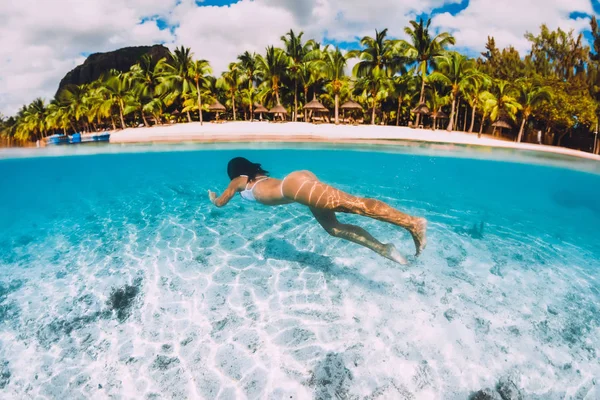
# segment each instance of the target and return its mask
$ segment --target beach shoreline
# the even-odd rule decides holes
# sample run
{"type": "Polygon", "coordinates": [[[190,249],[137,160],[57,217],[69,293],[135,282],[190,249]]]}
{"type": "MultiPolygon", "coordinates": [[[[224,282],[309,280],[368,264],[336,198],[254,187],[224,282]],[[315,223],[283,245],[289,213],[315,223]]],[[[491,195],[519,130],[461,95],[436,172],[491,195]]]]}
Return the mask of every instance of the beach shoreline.
{"type": "Polygon", "coordinates": [[[111,132],[110,143],[115,144],[140,143],[177,143],[181,142],[220,143],[250,142],[295,143],[371,144],[392,146],[423,143],[428,144],[489,147],[530,151],[557,154],[600,161],[600,156],[582,151],[562,147],[527,143],[518,143],[488,136],[477,137],[477,133],[449,132],[445,130],[417,129],[402,126],[314,124],[302,122],[289,122],[283,123],[238,121],[219,123],[208,122],[202,125],[198,122],[131,128],[111,132]]]}

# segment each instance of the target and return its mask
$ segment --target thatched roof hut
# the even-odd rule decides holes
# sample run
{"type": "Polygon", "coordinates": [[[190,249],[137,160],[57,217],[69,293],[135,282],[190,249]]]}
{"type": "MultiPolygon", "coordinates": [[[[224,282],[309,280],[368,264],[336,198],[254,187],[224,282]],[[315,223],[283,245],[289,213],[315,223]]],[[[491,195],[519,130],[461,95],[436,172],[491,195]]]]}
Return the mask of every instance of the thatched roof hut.
{"type": "Polygon", "coordinates": [[[430,114],[430,111],[428,107],[425,103],[420,103],[415,109],[411,110],[411,113],[417,114],[426,115],[430,114]]]}
{"type": "Polygon", "coordinates": [[[512,127],[508,122],[502,119],[499,119],[493,123],[492,126],[496,128],[502,128],[511,129],[512,127]]]}
{"type": "Polygon", "coordinates": [[[256,113],[266,113],[269,111],[261,104],[255,104],[253,112],[256,113]]]}
{"type": "Polygon", "coordinates": [[[363,110],[363,107],[358,103],[352,100],[348,100],[339,107],[343,110],[363,110]]]}
{"type": "Polygon", "coordinates": [[[432,112],[432,116],[433,116],[437,119],[447,119],[449,118],[448,114],[447,114],[441,110],[433,113],[432,112]]]}
{"type": "Polygon", "coordinates": [[[287,114],[287,110],[280,104],[277,104],[275,107],[271,108],[268,112],[272,114],[287,114]]]}
{"type": "Polygon", "coordinates": [[[214,112],[222,112],[226,111],[226,107],[223,105],[217,100],[215,100],[215,102],[208,106],[209,111],[214,112]]]}
{"type": "Polygon", "coordinates": [[[306,110],[326,111],[329,111],[324,105],[315,98],[314,99],[305,105],[304,105],[303,109],[306,110]]]}

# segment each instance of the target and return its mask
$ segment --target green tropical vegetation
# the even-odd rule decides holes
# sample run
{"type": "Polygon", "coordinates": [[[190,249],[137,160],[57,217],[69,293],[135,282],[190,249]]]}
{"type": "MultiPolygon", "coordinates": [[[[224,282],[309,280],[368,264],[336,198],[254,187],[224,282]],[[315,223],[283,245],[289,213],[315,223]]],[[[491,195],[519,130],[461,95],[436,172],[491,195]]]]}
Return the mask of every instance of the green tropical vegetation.
{"type": "Polygon", "coordinates": [[[10,117],[0,116],[0,134],[5,144],[39,140],[51,134],[66,134],[182,122],[203,121],[214,118],[209,106],[217,101],[226,107],[225,117],[231,120],[254,120],[257,104],[270,108],[280,104],[286,108],[293,121],[308,120],[310,112],[302,107],[315,98],[333,113],[332,123],[347,122],[341,116],[341,105],[351,99],[361,105],[356,120],[370,124],[419,126],[490,134],[508,139],[534,142],[540,130],[545,144],[566,145],[591,152],[600,113],[600,29],[595,17],[591,19],[592,47],[586,46],[583,36],[557,29],[553,31],[543,24],[538,33],[525,33],[532,49],[523,55],[511,46],[500,50],[492,36],[488,38],[485,52],[475,58],[455,51],[456,40],[448,32],[432,32],[429,20],[411,21],[404,31],[407,40],[394,39],[385,28],[361,39],[359,48],[347,51],[312,40],[304,40],[303,33],[291,30],[281,37],[281,47],[269,46],[262,55],[245,51],[219,76],[213,76],[209,61],[195,57],[189,48],[179,46],[167,57],[158,60],[146,55],[128,71],[108,71],[96,81],[81,85],[68,85],[50,101],[38,98],[10,117]]]}

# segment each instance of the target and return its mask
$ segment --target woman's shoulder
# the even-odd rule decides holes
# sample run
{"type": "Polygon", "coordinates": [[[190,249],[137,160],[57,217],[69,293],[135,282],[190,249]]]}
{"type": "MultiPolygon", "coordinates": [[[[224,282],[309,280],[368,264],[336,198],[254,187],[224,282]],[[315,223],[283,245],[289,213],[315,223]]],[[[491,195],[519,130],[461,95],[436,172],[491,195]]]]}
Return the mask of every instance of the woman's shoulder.
{"type": "Polygon", "coordinates": [[[248,177],[244,175],[240,175],[232,180],[231,181],[229,186],[234,188],[237,190],[243,190],[247,184],[248,182],[248,177]]]}

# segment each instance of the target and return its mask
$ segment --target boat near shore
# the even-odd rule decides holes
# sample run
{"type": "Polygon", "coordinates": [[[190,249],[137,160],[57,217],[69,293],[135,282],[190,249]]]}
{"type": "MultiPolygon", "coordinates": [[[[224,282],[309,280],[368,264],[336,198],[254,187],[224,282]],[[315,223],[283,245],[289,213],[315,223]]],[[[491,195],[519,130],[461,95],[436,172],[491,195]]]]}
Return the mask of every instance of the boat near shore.
{"type": "Polygon", "coordinates": [[[46,137],[46,144],[49,145],[78,144],[84,143],[99,142],[108,142],[110,137],[110,132],[97,132],[95,133],[76,133],[72,135],[54,135],[46,137]]]}

